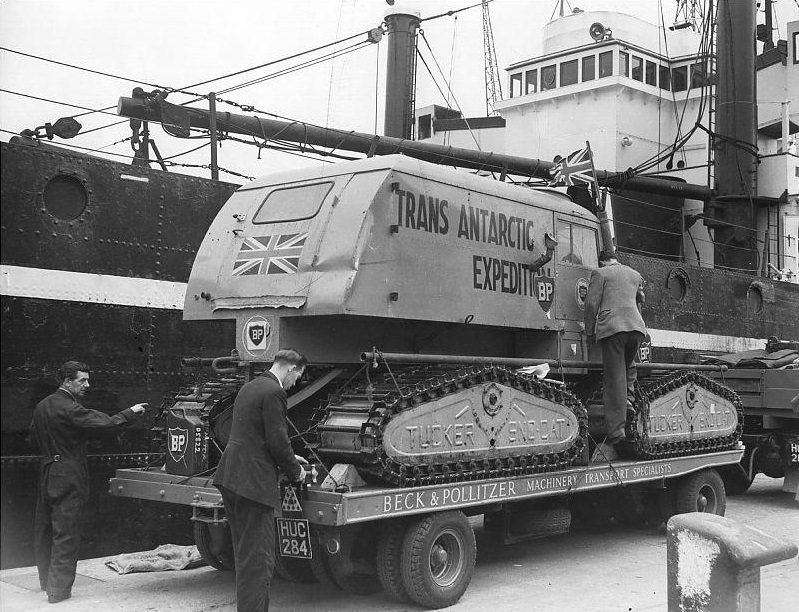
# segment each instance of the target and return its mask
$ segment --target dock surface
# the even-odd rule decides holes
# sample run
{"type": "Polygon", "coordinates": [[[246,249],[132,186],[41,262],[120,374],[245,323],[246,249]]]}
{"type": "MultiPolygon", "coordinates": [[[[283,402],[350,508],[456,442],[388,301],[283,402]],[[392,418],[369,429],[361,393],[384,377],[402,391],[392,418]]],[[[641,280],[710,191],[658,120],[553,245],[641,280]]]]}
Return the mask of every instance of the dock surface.
{"type": "MultiPolygon", "coordinates": [[[[463,598],[450,610],[500,612],[522,610],[617,612],[661,611],[666,609],[666,527],[655,530],[638,530],[610,525],[599,529],[577,529],[566,535],[505,546],[496,542],[493,534],[483,531],[481,517],[472,518],[478,541],[478,557],[473,579],[463,598]]],[[[119,575],[104,564],[108,558],[80,560],[72,599],[53,605],[47,603],[46,593],[40,592],[35,568],[15,568],[0,572],[0,608],[3,612],[112,610],[122,612],[235,611],[234,574],[205,567],[190,570],[119,575]]],[[[726,517],[761,530],[774,537],[799,544],[799,501],[781,490],[782,479],[775,480],[759,474],[747,494],[728,498],[726,517]]],[[[294,584],[275,579],[272,588],[271,609],[279,611],[395,612],[422,609],[412,605],[397,603],[381,592],[370,596],[353,595],[318,584],[294,584]]],[[[799,558],[762,568],[761,573],[761,611],[766,612],[795,612],[799,596],[799,558]]]]}

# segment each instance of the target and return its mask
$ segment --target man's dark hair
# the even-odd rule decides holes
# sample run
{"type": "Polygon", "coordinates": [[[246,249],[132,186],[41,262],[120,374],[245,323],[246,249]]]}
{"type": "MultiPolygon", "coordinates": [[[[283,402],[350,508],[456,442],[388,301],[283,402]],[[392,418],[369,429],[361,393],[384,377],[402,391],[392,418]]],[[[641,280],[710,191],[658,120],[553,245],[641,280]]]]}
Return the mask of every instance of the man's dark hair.
{"type": "Polygon", "coordinates": [[[79,371],[89,373],[89,368],[85,363],[76,361],[67,361],[60,367],[58,371],[60,377],[59,381],[63,381],[66,377],[70,380],[76,380],[79,371]]]}
{"type": "Polygon", "coordinates": [[[275,354],[274,361],[276,363],[288,364],[293,366],[304,367],[307,365],[307,358],[297,351],[290,349],[282,349],[275,354]]]}
{"type": "Polygon", "coordinates": [[[607,261],[617,258],[614,252],[609,250],[604,250],[604,249],[600,252],[599,256],[599,260],[600,262],[607,261]]]}

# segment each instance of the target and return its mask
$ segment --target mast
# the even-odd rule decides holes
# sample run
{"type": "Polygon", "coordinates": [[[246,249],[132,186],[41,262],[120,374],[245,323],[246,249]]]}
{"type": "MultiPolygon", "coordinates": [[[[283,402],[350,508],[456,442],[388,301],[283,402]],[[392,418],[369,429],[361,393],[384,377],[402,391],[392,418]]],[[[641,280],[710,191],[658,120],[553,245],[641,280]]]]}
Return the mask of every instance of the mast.
{"type": "Polygon", "coordinates": [[[716,263],[728,267],[755,271],[757,267],[757,248],[755,228],[755,208],[756,204],[755,181],[757,164],[756,127],[756,74],[755,67],[756,9],[754,0],[718,0],[717,27],[717,98],[714,142],[714,167],[716,198],[705,205],[705,224],[714,230],[714,252],[716,263]]]}

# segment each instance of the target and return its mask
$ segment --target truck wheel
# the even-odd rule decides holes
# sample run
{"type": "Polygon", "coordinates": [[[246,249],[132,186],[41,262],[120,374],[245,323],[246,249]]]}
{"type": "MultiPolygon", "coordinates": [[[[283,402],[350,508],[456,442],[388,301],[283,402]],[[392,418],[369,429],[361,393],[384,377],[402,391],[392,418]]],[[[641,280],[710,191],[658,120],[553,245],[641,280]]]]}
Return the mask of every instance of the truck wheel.
{"type": "Polygon", "coordinates": [[[321,584],[338,589],[340,588],[334,579],[331,570],[331,557],[326,550],[324,545],[321,540],[320,535],[316,528],[313,524],[311,527],[312,533],[313,556],[310,562],[312,572],[317,581],[321,584]]]}
{"type": "Polygon", "coordinates": [[[375,564],[377,532],[374,525],[368,523],[341,529],[341,547],[338,553],[329,556],[329,566],[331,575],[337,586],[346,592],[361,595],[373,594],[381,590],[381,584],[376,573],[375,564]]]}
{"type": "Polygon", "coordinates": [[[378,539],[376,559],[377,575],[384,590],[392,597],[399,602],[408,603],[412,601],[403,585],[401,564],[402,554],[402,547],[407,525],[403,520],[386,521],[381,531],[378,539]]]}
{"type": "Polygon", "coordinates": [[[287,582],[296,583],[312,583],[316,581],[314,574],[312,571],[310,560],[286,557],[282,557],[276,547],[275,556],[275,573],[281,578],[287,582]]]}
{"type": "Polygon", "coordinates": [[[723,517],[726,507],[726,495],[723,481],[717,472],[712,469],[705,469],[682,478],[678,484],[676,492],[675,507],[677,514],[693,512],[701,512],[712,513],[723,517]]]}
{"type": "Polygon", "coordinates": [[[193,527],[195,543],[201,556],[205,562],[212,567],[219,570],[233,570],[235,566],[231,535],[226,525],[213,525],[200,521],[195,521],[193,527]]]}
{"type": "Polygon", "coordinates": [[[754,479],[754,473],[751,477],[747,475],[746,469],[738,465],[734,465],[720,469],[727,495],[735,496],[745,493],[750,487],[754,479]]]}
{"type": "Polygon", "coordinates": [[[402,572],[403,584],[410,598],[416,603],[431,608],[443,608],[454,604],[460,599],[470,583],[476,559],[476,542],[474,532],[465,515],[459,511],[448,511],[425,516],[410,524],[403,539],[402,572]]]}

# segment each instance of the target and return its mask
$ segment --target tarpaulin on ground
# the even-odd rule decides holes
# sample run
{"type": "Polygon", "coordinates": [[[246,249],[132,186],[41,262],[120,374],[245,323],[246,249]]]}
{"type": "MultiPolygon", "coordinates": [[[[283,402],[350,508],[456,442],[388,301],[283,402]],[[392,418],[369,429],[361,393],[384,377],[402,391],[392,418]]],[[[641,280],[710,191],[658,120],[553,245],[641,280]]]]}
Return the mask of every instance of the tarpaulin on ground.
{"type": "Polygon", "coordinates": [[[196,546],[183,546],[170,544],[160,546],[153,550],[118,555],[106,561],[106,565],[120,574],[140,572],[152,572],[191,569],[205,564],[196,546]]]}

